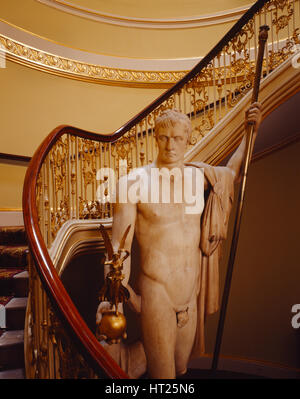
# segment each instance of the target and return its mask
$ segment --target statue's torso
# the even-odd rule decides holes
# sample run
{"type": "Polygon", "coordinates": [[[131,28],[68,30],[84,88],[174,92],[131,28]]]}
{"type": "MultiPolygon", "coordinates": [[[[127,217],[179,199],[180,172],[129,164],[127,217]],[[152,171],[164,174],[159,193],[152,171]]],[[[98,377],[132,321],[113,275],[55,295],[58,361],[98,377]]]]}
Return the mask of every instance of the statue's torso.
{"type": "MultiPolygon", "coordinates": [[[[150,279],[160,285],[167,293],[171,302],[175,305],[181,305],[188,303],[197,288],[198,280],[200,252],[199,246],[200,238],[200,221],[202,208],[200,213],[188,214],[186,210],[188,205],[186,202],[178,203],[170,202],[172,203],[137,203],[137,216],[135,233],[139,244],[141,256],[141,279],[150,279]]],[[[204,200],[204,186],[202,180],[201,194],[204,200]]]]}

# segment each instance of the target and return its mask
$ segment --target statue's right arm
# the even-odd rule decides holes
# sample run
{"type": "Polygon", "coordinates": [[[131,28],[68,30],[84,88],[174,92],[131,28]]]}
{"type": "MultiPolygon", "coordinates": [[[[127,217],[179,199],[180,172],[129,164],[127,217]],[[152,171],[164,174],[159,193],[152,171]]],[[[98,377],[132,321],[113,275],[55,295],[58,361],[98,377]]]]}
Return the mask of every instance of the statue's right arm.
{"type": "MultiPolygon", "coordinates": [[[[125,242],[124,249],[130,252],[134,233],[135,222],[136,216],[136,205],[132,204],[121,204],[115,203],[113,209],[113,213],[112,236],[112,244],[115,252],[117,252],[119,248],[119,244],[127,227],[131,225],[130,229],[125,242]]],[[[130,274],[130,257],[129,255],[123,264],[123,274],[126,276],[122,282],[125,287],[128,282],[130,274]]]]}
{"type": "Polygon", "coordinates": [[[235,181],[238,181],[241,175],[242,164],[246,154],[246,137],[247,131],[249,127],[249,123],[253,123],[254,129],[253,138],[253,142],[255,141],[262,117],[261,110],[261,103],[255,102],[248,107],[245,113],[245,122],[244,124],[245,128],[245,132],[242,141],[229,160],[226,165],[230,170],[234,177],[235,181]]]}
{"type": "MultiPolygon", "coordinates": [[[[112,243],[115,253],[119,248],[119,244],[126,230],[129,225],[131,226],[129,231],[125,242],[124,249],[131,252],[132,241],[134,234],[137,211],[137,204],[129,201],[122,203],[120,202],[119,189],[122,189],[122,179],[120,183],[117,188],[116,195],[116,201],[113,206],[113,213],[112,236],[112,243]]],[[[128,256],[123,265],[123,273],[125,277],[122,283],[129,290],[130,296],[129,304],[136,312],[140,312],[140,298],[133,290],[128,283],[130,275],[131,263],[131,256],[128,256]]],[[[126,184],[127,190],[131,183],[127,181],[128,185],[126,184]]],[[[123,176],[123,183],[127,177],[123,176]]]]}

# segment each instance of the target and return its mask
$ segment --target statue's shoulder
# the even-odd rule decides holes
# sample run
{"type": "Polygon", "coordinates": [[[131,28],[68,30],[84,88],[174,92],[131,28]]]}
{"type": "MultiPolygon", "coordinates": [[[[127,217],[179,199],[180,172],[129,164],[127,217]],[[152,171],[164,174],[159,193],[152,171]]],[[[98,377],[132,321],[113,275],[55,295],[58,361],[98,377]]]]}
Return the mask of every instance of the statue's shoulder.
{"type": "Polygon", "coordinates": [[[185,166],[200,168],[204,169],[204,172],[210,173],[208,172],[214,172],[219,174],[223,174],[231,173],[230,169],[226,166],[211,165],[207,163],[203,162],[185,162],[185,166]]]}
{"type": "Polygon", "coordinates": [[[184,165],[186,167],[191,167],[203,169],[205,170],[209,168],[212,168],[212,166],[206,163],[202,162],[185,162],[184,165]]]}
{"type": "Polygon", "coordinates": [[[231,187],[233,186],[234,180],[234,176],[231,169],[226,166],[215,166],[202,162],[191,162],[189,163],[185,163],[185,166],[192,166],[203,169],[205,180],[206,189],[210,186],[216,187],[215,186],[217,183],[231,187]]]}

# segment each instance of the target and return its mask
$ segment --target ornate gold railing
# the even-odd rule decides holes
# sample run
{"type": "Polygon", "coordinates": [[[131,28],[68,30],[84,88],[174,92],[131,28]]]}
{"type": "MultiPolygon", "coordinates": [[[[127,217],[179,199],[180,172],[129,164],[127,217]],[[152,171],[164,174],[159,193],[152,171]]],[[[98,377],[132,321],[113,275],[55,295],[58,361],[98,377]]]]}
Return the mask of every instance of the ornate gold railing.
{"type": "MultiPolygon", "coordinates": [[[[108,172],[113,169],[116,179],[134,168],[150,163],[156,158],[157,150],[154,135],[155,118],[166,108],[176,108],[188,115],[193,127],[190,148],[195,147],[241,100],[251,88],[254,76],[259,26],[266,24],[270,27],[262,74],[266,76],[281,65],[293,52],[300,41],[300,0],[259,0],[247,12],[201,62],[181,80],[135,117],[111,135],[99,135],[67,126],[58,127],[43,142],[31,161],[24,185],[24,218],[34,263],[38,273],[31,267],[31,297],[27,320],[31,335],[30,347],[38,352],[31,360],[30,375],[46,378],[56,378],[68,375],[66,363],[72,354],[61,348],[69,348],[72,341],[65,339],[65,345],[60,343],[63,329],[67,323],[79,345],[75,352],[83,353],[90,367],[89,376],[107,375],[111,377],[125,377],[122,372],[103,350],[86,326],[63,287],[53,265],[48,250],[52,248],[62,226],[69,221],[97,219],[108,220],[112,218],[111,195],[112,177],[108,172]],[[48,370],[44,377],[43,367],[48,370]],[[40,322],[33,321],[32,316],[40,322]]],[[[81,375],[79,366],[71,372],[73,377],[81,375]]],[[[86,363],[83,369],[88,370],[86,363]]]]}

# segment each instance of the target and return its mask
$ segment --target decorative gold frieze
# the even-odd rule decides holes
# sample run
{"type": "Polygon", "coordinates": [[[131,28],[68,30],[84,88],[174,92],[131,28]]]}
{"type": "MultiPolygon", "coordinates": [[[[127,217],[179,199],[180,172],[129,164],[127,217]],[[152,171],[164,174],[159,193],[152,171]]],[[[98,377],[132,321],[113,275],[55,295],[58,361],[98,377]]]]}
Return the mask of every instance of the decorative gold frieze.
{"type": "Polygon", "coordinates": [[[81,62],[52,54],[45,51],[39,50],[9,38],[1,34],[0,37],[0,44],[5,52],[8,60],[39,70],[60,76],[63,76],[87,82],[103,84],[138,87],[146,87],[150,86],[163,87],[169,87],[182,78],[188,71],[147,71],[116,68],[81,62]]]}

